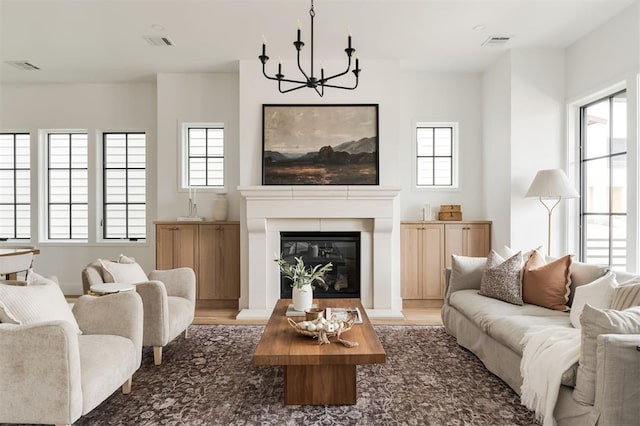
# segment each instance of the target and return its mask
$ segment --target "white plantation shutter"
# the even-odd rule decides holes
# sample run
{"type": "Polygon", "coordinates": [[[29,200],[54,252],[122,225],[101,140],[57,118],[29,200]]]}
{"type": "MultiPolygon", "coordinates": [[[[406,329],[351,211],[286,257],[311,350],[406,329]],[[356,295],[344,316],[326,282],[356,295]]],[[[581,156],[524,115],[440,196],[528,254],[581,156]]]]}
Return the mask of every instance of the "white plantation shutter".
{"type": "Polygon", "coordinates": [[[187,186],[192,187],[224,187],[224,128],[221,126],[195,126],[187,128],[187,186]]]}
{"type": "Polygon", "coordinates": [[[103,178],[104,186],[104,211],[103,238],[108,239],[146,239],[146,135],[142,133],[106,133],[103,135],[104,141],[104,174],[103,178]]]}
{"type": "Polygon", "coordinates": [[[86,240],[88,236],[88,144],[87,133],[49,133],[47,137],[48,169],[48,177],[47,181],[48,189],[48,238],[54,240],[86,240]]]}
{"type": "Polygon", "coordinates": [[[30,188],[31,184],[30,175],[30,133],[2,133],[0,137],[0,239],[30,239],[30,188]]]}

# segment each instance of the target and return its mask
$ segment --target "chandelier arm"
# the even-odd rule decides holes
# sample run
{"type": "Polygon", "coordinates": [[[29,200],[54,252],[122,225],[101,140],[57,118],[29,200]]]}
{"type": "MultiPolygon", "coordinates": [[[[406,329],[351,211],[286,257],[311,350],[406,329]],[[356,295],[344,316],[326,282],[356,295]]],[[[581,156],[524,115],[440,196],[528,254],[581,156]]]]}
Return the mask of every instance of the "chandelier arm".
{"type": "Polygon", "coordinates": [[[327,84],[323,84],[324,87],[341,89],[350,90],[354,90],[358,85],[358,80],[357,78],[355,84],[353,87],[349,87],[336,85],[327,84]]]}
{"type": "Polygon", "coordinates": [[[278,88],[280,92],[281,93],[286,93],[303,88],[307,87],[306,83],[303,83],[299,86],[284,90],[281,89],[280,85],[280,83],[278,88]]]}
{"type": "Polygon", "coordinates": [[[266,72],[264,64],[263,67],[263,74],[266,78],[270,80],[287,82],[289,83],[302,84],[306,85],[307,81],[294,80],[282,78],[283,79],[279,79],[276,77],[270,77],[266,72]]]}
{"type": "Polygon", "coordinates": [[[301,65],[300,58],[300,52],[298,49],[297,56],[297,64],[300,71],[302,73],[306,80],[306,82],[309,82],[310,80],[308,75],[306,74],[301,65]]]}
{"type": "Polygon", "coordinates": [[[322,80],[324,82],[326,82],[335,78],[340,77],[347,74],[350,71],[351,67],[351,56],[348,56],[348,64],[346,70],[340,73],[327,77],[322,80]]]}

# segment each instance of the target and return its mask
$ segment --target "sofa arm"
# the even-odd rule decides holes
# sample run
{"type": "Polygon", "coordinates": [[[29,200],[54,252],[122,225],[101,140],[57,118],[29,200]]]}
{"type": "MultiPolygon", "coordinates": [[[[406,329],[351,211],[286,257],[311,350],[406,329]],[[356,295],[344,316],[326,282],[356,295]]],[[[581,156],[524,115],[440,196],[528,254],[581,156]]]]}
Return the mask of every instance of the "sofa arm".
{"type": "Polygon", "coordinates": [[[74,305],[73,311],[81,331],[86,334],[118,335],[130,339],[138,350],[137,366],[140,365],[142,348],[143,326],[143,306],[141,298],[136,292],[132,291],[97,297],[86,295],[80,297],[74,305]]]}
{"type": "Polygon", "coordinates": [[[35,423],[70,424],[79,418],[82,412],[82,397],[80,359],[77,333],[67,321],[53,321],[45,323],[21,326],[0,323],[0,423],[35,423]]]}
{"type": "Polygon", "coordinates": [[[142,299],[144,310],[144,329],[143,346],[165,346],[168,342],[169,316],[168,297],[165,284],[159,281],[148,281],[148,282],[136,284],[136,290],[142,299]]]}
{"type": "Polygon", "coordinates": [[[640,416],[640,386],[640,353],[636,348],[640,341],[640,334],[627,335],[621,334],[604,334],[597,337],[596,390],[594,408],[600,413],[599,424],[608,425],[636,424],[640,416]]]}
{"type": "Polygon", "coordinates": [[[167,293],[170,296],[182,297],[189,300],[195,304],[196,288],[196,278],[193,269],[185,267],[168,270],[154,270],[150,272],[149,279],[163,282],[165,284],[167,293]]]}

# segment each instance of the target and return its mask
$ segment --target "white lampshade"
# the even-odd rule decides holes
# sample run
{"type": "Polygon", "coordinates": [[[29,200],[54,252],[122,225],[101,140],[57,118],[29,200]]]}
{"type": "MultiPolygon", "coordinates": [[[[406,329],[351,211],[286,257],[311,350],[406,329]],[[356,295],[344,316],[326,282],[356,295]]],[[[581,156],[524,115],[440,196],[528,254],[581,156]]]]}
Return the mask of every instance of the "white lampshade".
{"type": "Polygon", "coordinates": [[[525,197],[548,198],[579,198],[580,195],[572,185],[563,170],[557,169],[551,169],[549,170],[542,170],[538,171],[525,196],[525,197]]]}

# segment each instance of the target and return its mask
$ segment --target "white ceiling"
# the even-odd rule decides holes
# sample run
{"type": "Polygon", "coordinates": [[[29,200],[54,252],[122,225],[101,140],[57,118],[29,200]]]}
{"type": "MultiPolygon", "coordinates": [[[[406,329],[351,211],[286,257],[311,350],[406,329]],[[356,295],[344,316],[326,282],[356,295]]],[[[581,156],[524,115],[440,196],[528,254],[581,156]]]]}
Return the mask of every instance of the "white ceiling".
{"type": "MultiPolygon", "coordinates": [[[[0,82],[97,82],[154,80],[157,72],[215,72],[238,71],[238,60],[259,60],[263,33],[268,41],[268,54],[276,63],[278,56],[287,61],[296,58],[293,43],[299,19],[308,50],[310,0],[182,0],[166,1],[144,0],[0,0],[0,82]],[[175,47],[152,47],[143,39],[144,35],[167,36],[175,43],[175,47]],[[14,60],[26,60],[40,67],[41,71],[20,71],[3,62],[14,60]],[[164,30],[152,29],[153,24],[162,26],[164,30]]],[[[628,7],[637,0],[350,0],[315,0],[315,55],[317,60],[342,60],[349,26],[364,74],[369,60],[396,60],[405,69],[440,71],[481,71],[509,48],[566,47],[628,7]],[[490,35],[509,35],[514,37],[508,45],[500,47],[480,47],[490,35]],[[479,31],[472,28],[482,24],[486,29],[479,31]]]]}

